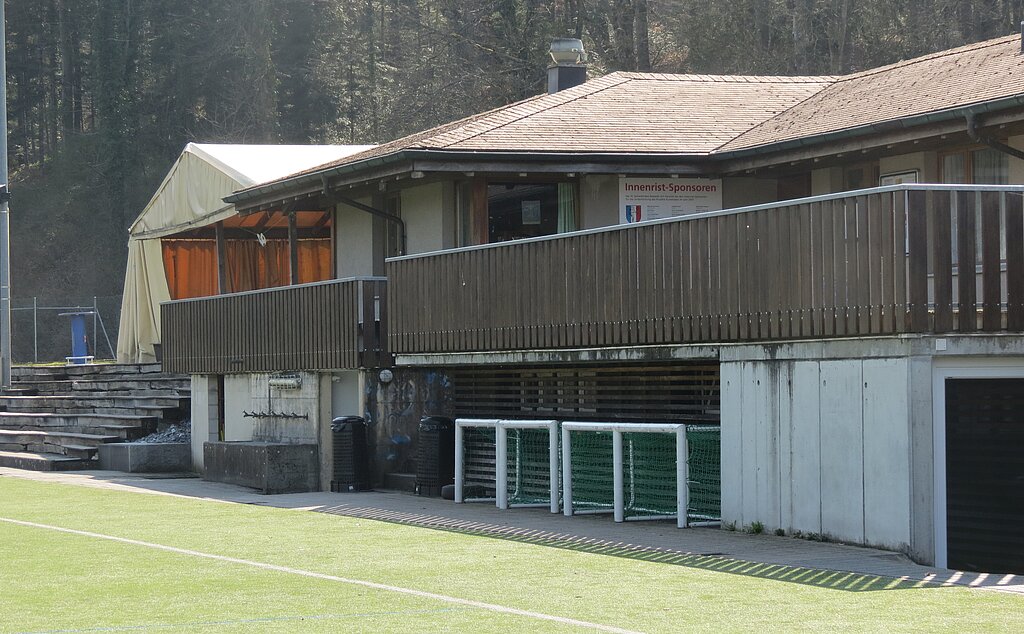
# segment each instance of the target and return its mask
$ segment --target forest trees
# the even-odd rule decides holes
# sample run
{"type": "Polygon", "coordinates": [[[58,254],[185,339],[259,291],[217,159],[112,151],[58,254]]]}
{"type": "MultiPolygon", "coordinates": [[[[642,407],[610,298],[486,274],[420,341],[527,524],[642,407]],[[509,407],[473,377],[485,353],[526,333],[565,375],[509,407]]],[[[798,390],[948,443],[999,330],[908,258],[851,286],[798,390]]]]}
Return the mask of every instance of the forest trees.
{"type": "Polygon", "coordinates": [[[92,295],[119,293],[127,227],[187,141],[265,143],[378,143],[543,91],[548,42],[555,36],[581,37],[591,55],[591,75],[619,70],[765,74],[841,74],[1017,30],[1024,0],[7,0],[10,155],[14,179],[14,289],[18,296],[86,287],[92,295]],[[89,266],[37,267],[35,261],[89,263],[89,266]]]}

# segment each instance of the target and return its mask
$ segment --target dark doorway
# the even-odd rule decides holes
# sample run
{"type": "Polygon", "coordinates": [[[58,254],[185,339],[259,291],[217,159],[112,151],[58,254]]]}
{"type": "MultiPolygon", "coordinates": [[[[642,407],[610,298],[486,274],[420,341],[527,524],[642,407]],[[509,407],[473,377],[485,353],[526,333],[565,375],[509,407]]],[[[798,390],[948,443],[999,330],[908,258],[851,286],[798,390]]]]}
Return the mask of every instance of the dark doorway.
{"type": "Polygon", "coordinates": [[[1024,573],[1024,379],[946,379],[946,468],[947,564],[949,568],[992,573],[1024,573]]]}

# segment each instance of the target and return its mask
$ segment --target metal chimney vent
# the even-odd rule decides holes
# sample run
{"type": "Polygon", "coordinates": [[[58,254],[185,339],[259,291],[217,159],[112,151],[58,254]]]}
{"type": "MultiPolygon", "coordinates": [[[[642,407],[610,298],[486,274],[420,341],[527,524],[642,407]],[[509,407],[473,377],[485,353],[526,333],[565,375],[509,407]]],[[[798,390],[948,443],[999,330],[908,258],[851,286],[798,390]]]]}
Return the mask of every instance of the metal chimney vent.
{"type": "Polygon", "coordinates": [[[552,63],[548,68],[548,93],[550,94],[582,84],[586,81],[586,66],[587,56],[581,40],[574,38],[557,38],[552,41],[549,51],[552,63]]]}

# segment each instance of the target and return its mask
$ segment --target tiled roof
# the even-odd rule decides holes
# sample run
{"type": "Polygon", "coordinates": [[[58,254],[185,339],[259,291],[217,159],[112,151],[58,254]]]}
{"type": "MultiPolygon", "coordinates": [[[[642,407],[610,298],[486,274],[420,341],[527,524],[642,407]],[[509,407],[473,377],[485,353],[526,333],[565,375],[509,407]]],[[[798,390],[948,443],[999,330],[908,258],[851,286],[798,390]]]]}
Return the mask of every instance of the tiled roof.
{"type": "Polygon", "coordinates": [[[573,152],[707,154],[730,139],[816,93],[833,79],[828,77],[761,77],[653,74],[617,72],[587,82],[582,85],[553,94],[538,96],[377,146],[371,150],[319,167],[314,171],[412,149],[518,152],[568,151],[573,152]]]}
{"type": "Polygon", "coordinates": [[[1015,35],[957,48],[839,78],[834,83],[783,113],[753,128],[719,148],[721,152],[755,147],[906,118],[1024,94],[1024,57],[1020,52],[1021,36],[1015,35]]]}
{"type": "Polygon", "coordinates": [[[707,157],[896,120],[1024,94],[1024,57],[1020,52],[1020,36],[1014,35],[945,51],[842,77],[676,75],[616,72],[551,95],[541,95],[379,145],[374,148],[288,177],[284,180],[407,150],[434,150],[509,153],[521,152],[536,153],[669,154],[707,157]]]}

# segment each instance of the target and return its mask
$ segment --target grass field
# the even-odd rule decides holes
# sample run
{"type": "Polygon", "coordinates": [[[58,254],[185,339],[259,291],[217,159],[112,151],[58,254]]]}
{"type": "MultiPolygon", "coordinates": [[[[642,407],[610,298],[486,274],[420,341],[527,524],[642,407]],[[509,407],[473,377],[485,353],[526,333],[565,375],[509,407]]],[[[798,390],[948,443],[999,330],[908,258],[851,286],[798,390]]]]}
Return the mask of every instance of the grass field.
{"type": "Polygon", "coordinates": [[[933,587],[836,573],[825,577],[796,569],[784,580],[762,578],[751,566],[738,566],[745,574],[715,571],[696,565],[641,560],[323,514],[0,478],[0,632],[100,632],[135,631],[182,632],[541,632],[623,630],[650,632],[766,630],[771,631],[1024,631],[1024,597],[957,587],[933,587]],[[586,623],[558,622],[543,617],[561,617],[586,623]],[[524,610],[534,614],[514,614],[501,608],[524,610]],[[53,527],[89,533],[62,532],[53,527]]]}

